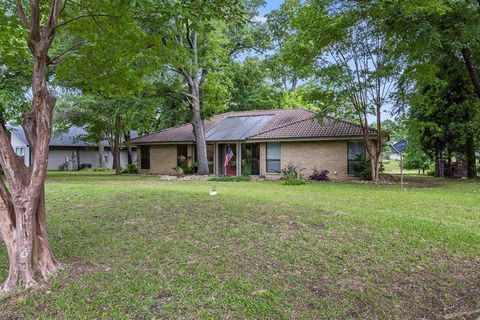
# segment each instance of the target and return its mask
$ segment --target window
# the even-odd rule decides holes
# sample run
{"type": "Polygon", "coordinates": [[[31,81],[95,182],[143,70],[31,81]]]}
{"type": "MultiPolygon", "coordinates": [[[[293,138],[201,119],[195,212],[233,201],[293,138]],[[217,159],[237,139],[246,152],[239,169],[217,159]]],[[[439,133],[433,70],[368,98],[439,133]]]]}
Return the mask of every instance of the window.
{"type": "Polygon", "coordinates": [[[149,170],[150,168],[150,147],[148,146],[140,146],[141,158],[141,169],[145,170],[149,170]]]}
{"type": "Polygon", "coordinates": [[[25,156],[25,148],[23,147],[16,147],[15,150],[15,152],[18,156],[23,157],[25,156]]]}
{"type": "Polygon", "coordinates": [[[360,158],[365,158],[365,151],[364,142],[362,141],[349,141],[348,144],[348,174],[355,174],[355,164],[358,164],[362,161],[358,159],[360,158]]]}
{"type": "Polygon", "coordinates": [[[243,176],[254,175],[259,175],[260,173],[259,163],[260,155],[260,147],[258,143],[253,144],[241,144],[241,172],[243,176]]]}
{"type": "Polygon", "coordinates": [[[266,171],[270,173],[280,173],[281,171],[280,157],[281,155],[281,148],[280,143],[267,143],[266,154],[266,160],[267,162],[266,171]]]}
{"type": "Polygon", "coordinates": [[[177,145],[177,167],[181,167],[188,164],[188,154],[187,145],[177,145]]]}

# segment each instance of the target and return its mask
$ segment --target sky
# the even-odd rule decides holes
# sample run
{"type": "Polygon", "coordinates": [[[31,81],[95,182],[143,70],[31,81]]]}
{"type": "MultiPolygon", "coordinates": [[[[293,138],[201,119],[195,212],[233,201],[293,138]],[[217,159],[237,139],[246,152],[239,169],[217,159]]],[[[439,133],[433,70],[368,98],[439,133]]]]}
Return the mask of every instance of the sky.
{"type": "Polygon", "coordinates": [[[283,1],[281,0],[267,0],[265,6],[261,8],[260,7],[259,14],[261,16],[263,16],[273,10],[279,9],[280,6],[283,1]]]}

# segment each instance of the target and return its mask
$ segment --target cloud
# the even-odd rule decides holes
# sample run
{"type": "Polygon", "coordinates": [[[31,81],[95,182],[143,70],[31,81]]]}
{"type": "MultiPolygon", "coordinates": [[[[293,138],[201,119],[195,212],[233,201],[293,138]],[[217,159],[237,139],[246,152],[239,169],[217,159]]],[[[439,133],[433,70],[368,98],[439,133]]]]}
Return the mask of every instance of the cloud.
{"type": "Polygon", "coordinates": [[[261,24],[265,24],[267,22],[267,18],[264,16],[254,16],[252,19],[253,22],[256,22],[261,24]]]}

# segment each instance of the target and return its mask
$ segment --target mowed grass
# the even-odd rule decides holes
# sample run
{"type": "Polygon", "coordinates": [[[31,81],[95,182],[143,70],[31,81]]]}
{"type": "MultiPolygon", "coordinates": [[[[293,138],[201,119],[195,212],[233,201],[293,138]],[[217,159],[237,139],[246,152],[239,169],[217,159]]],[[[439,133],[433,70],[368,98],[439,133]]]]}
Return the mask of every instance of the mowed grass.
{"type": "MultiPolygon", "coordinates": [[[[129,176],[116,177],[109,174],[49,174],[46,189],[50,238],[55,253],[66,268],[44,288],[0,298],[0,318],[47,319],[241,319],[245,318],[264,319],[433,318],[480,309],[480,183],[461,180],[452,181],[430,178],[410,178],[406,192],[400,193],[397,185],[379,186],[357,183],[311,183],[299,186],[286,186],[278,182],[163,181],[157,177],[129,176]],[[208,194],[214,183],[219,195],[214,197],[208,194]]],[[[7,277],[7,256],[3,246],[0,250],[0,278],[7,277]]]]}

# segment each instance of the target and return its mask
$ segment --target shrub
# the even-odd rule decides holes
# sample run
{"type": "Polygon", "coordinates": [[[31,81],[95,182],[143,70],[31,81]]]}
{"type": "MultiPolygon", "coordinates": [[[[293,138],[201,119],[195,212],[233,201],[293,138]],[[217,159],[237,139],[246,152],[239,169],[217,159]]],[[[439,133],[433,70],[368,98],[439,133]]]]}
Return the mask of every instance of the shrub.
{"type": "MultiPolygon", "coordinates": [[[[353,168],[355,172],[355,176],[363,180],[371,180],[371,176],[372,172],[371,167],[371,161],[370,159],[366,159],[362,156],[358,156],[354,159],[359,162],[357,162],[353,164],[353,168]]],[[[381,161],[380,164],[379,173],[383,173],[385,169],[383,164],[381,161]]]]}
{"type": "Polygon", "coordinates": [[[286,168],[282,169],[281,171],[284,179],[299,179],[301,176],[301,171],[305,170],[304,169],[300,169],[296,166],[291,163],[289,163],[286,168]]]}
{"type": "Polygon", "coordinates": [[[226,182],[239,182],[250,181],[250,177],[246,176],[220,176],[218,177],[213,177],[209,179],[209,181],[226,182]]]}
{"type": "Polygon", "coordinates": [[[305,184],[305,182],[301,177],[301,171],[305,170],[304,169],[300,169],[296,166],[291,163],[289,163],[286,168],[285,168],[281,170],[283,177],[284,181],[283,185],[298,185],[305,184]]]}
{"type": "Polygon", "coordinates": [[[130,163],[132,164],[127,164],[127,165],[122,172],[122,173],[127,174],[133,174],[137,173],[137,167],[136,163],[130,163]]]}
{"type": "Polygon", "coordinates": [[[179,167],[182,169],[183,173],[183,174],[187,174],[187,175],[195,173],[197,171],[198,167],[197,163],[192,163],[192,165],[184,164],[183,164],[179,167]]]}
{"type": "Polygon", "coordinates": [[[302,179],[296,178],[288,178],[290,179],[285,179],[283,183],[285,185],[304,185],[305,183],[306,182],[302,179]]]}
{"type": "Polygon", "coordinates": [[[327,170],[323,170],[319,171],[315,166],[313,173],[309,177],[310,180],[321,181],[327,181],[329,180],[328,173],[329,175],[329,171],[327,170]]]}

